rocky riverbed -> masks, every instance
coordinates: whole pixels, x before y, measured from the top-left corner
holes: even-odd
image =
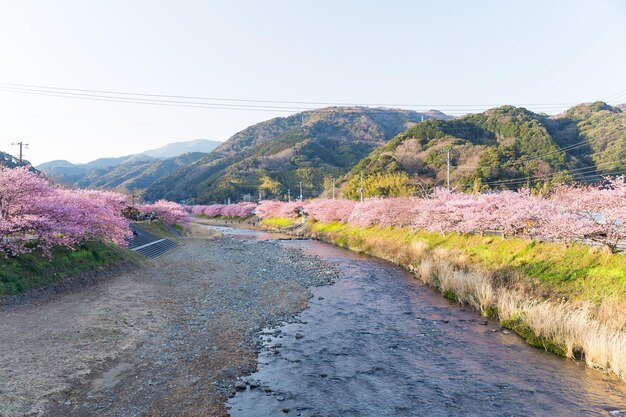
[[[235,393],[237,378],[256,370],[261,329],[290,321],[293,315],[304,309],[311,295],[308,288],[330,283],[336,276],[336,268],[316,257],[306,256],[297,249],[283,247],[273,240],[263,241],[222,237],[214,239],[185,238],[177,249],[146,264],[140,269],[70,293],[59,295],[44,303],[25,304],[0,313],[0,416],[220,416],[228,415],[224,402]]]
[[[531,347],[513,333],[448,300],[416,281],[411,274],[389,263],[312,240],[288,240],[287,236],[252,230],[200,227],[195,236],[213,236],[218,229],[223,238],[183,238],[178,248],[138,269],[75,291],[0,312],[0,416],[207,416],[258,417],[290,415],[305,417],[358,416],[570,416],[626,416],[626,386],[616,378]]]

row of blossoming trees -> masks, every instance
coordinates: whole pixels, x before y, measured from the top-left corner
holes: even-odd
[[[178,225],[185,226],[188,222],[188,213],[183,206],[177,203],[165,200],[159,200],[150,204],[138,204],[135,208],[141,212],[153,214],[156,218],[169,225]]]
[[[126,196],[113,192],[89,190],[74,190],[53,186],[42,176],[29,171],[27,167],[13,168],[0,167],[0,251],[5,255],[14,256],[31,251],[35,246],[48,255],[54,246],[74,247],[81,242],[88,239],[95,239],[114,243],[122,246],[126,246],[126,239],[132,236],[127,219],[121,214],[126,205]],[[166,223],[185,223],[187,215],[180,205],[164,201],[159,201],[151,205],[144,205],[139,209],[154,213]]]
[[[495,231],[505,236],[523,236],[564,241],[587,240],[598,242],[614,250],[620,241],[626,239],[626,184],[623,177],[608,179],[601,185],[577,185],[561,187],[548,196],[533,196],[526,190],[497,192],[481,194],[465,194],[439,189],[426,198],[408,197],[383,199],[379,198],[367,199],[361,202],[341,199],[315,199],[303,202],[262,201],[255,211],[256,215],[261,218],[283,217],[295,219],[301,215],[301,208],[311,218],[321,222],[342,222],[364,227],[371,226],[407,227],[435,232],[480,233]],[[212,217],[216,206],[203,206],[202,210],[193,211]],[[237,209],[230,205],[234,213]]]
[[[245,202],[241,203],[225,205],[220,204],[206,205],[200,205],[188,206],[186,207],[189,213],[195,216],[203,215],[211,218],[218,217],[241,217],[243,218],[251,216],[255,213],[257,207],[256,203]]]

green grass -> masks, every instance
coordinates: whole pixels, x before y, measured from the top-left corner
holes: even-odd
[[[518,318],[519,319],[508,320],[504,320],[501,322],[502,326],[512,330],[518,334],[530,345],[534,347],[543,349],[562,357],[566,357],[566,351],[564,347],[554,342],[539,336],[522,320]]]
[[[159,237],[169,239],[174,239],[178,238],[159,220],[153,221],[146,221],[133,223],[147,232]],[[173,227],[180,232],[183,229],[178,225],[174,225]]]
[[[268,227],[274,227],[283,228],[288,227],[293,225],[295,221],[294,219],[280,218],[268,218],[263,220],[262,219],[261,224]]]
[[[138,261],[138,256],[128,250],[100,242],[88,241],[80,245],[74,251],[60,247],[54,248],[50,258],[44,256],[37,250],[31,253],[9,258],[0,255],[0,297],[20,293],[43,284],[50,283],[81,272],[122,263],[128,261]]]
[[[451,233],[444,235],[422,231],[413,232],[405,228],[356,227],[340,223],[310,223],[308,227],[312,233],[343,247],[349,247],[363,252],[375,254],[376,247],[381,241],[400,242],[408,245],[415,241],[423,242],[430,252],[440,248],[450,252],[450,257],[456,259],[463,258],[465,263],[474,268],[493,275],[505,281],[521,277],[525,285],[534,292],[554,297],[567,297],[573,300],[585,300],[597,303],[607,298],[613,298],[620,302],[626,302],[626,256],[622,254],[612,254],[601,248],[577,244],[568,245],[517,238],[504,238],[497,236],[463,235]],[[289,222],[285,219],[271,219],[274,226]]]
[[[299,233],[388,260],[416,272],[416,277],[433,287],[448,299],[470,305],[486,316],[499,319],[502,325],[516,332],[531,345],[559,355],[585,361],[588,366],[608,370],[626,381],[626,363],[624,359],[624,307],[626,303],[626,255],[609,253],[601,248],[534,241],[526,239],[489,236],[432,233],[401,228],[357,227],[345,224],[309,222]],[[572,302],[561,302],[564,295]],[[588,310],[590,302],[596,307]],[[282,223],[273,219],[273,225]]]

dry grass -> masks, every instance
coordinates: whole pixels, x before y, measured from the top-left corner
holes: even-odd
[[[497,301],[498,314],[502,322],[519,321],[524,323],[535,335],[562,347],[566,357],[571,358],[581,355],[589,367],[611,371],[626,381],[626,332],[613,328],[609,325],[601,322],[595,318],[589,305],[574,305],[564,302],[558,303],[528,299],[524,294],[505,289],[499,289]]]
[[[354,229],[329,228],[329,231],[313,233],[317,237],[356,250],[368,253],[403,266],[416,274],[421,281],[432,286],[449,298],[473,307],[485,315],[497,316],[504,325],[516,331],[532,345],[572,358],[584,358],[585,363],[590,367],[612,372],[626,381],[626,306],[617,299],[605,299],[598,305],[583,301],[563,302],[538,298],[532,280],[520,273],[514,273],[505,280],[474,270],[470,257],[462,251],[439,246],[431,247],[425,242],[412,238],[406,230],[402,236],[398,230],[381,229],[357,234]]]
[[[569,358],[583,357],[587,366],[607,371],[611,371],[626,381],[626,333],[619,327],[612,327],[613,322],[603,323],[594,316],[592,307],[588,304],[546,301],[534,299],[517,290],[502,287],[497,289],[491,279],[483,274],[468,270],[458,269],[450,263],[423,258],[416,271],[419,278],[424,282],[435,287],[446,296],[478,310],[483,314],[487,314],[491,311],[497,312],[498,317],[504,324],[515,323],[512,327],[534,345],[541,345],[548,350],[558,353],[562,353]],[[440,252],[436,258],[442,257]]]

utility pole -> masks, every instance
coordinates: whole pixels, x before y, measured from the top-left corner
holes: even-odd
[[[28,148],[28,144],[21,141],[19,142],[10,144],[13,146],[19,146],[19,162],[21,166],[23,159],[23,148]]]
[[[448,149],[447,154],[447,189],[450,190],[450,171],[451,167],[450,160],[451,149]]]
[[[332,181],[332,199],[335,199],[335,187],[336,189],[335,182],[335,178],[333,178]]]
[[[363,173],[361,170],[360,175],[360,186],[359,190],[360,194],[360,200],[362,203],[363,199],[363,190],[364,192],[363,185]]]
[[[299,197],[300,201],[303,201],[302,183],[301,181],[300,181],[299,183],[300,195]]]
[[[288,202],[291,202],[290,191],[290,189],[288,189]]]

